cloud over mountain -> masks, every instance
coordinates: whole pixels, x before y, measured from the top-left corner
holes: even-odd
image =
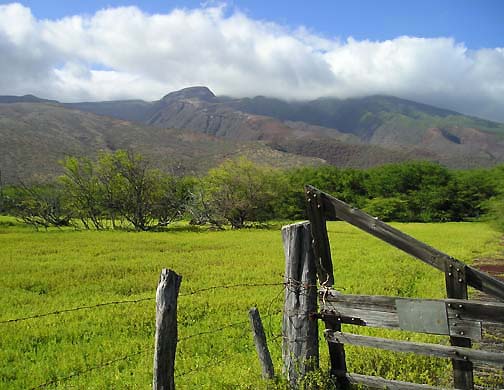
[[[350,38],[345,41],[324,37],[303,27],[293,29],[265,21],[252,19],[245,14],[223,6],[192,9],[177,9],[165,14],[148,14],[135,7],[108,8],[87,16],[76,15],[56,20],[39,20],[34,17],[28,7],[15,3],[0,6],[0,94],[33,94],[68,101],[114,99],[140,97],[149,100],[156,99],[168,92],[192,85],[206,85],[219,95],[244,96],[265,95],[290,99],[310,99],[322,96],[350,97],[374,94],[391,94],[504,122],[504,48],[471,50],[450,38],[422,38],[405,36],[385,41],[358,41]]]

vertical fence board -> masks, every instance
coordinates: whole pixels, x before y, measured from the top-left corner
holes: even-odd
[[[254,337],[254,341],[259,360],[261,365],[262,371],[262,375],[264,379],[270,379],[274,378],[274,370],[272,361],[271,356],[269,350],[267,346],[266,338],[260,315],[258,309],[254,307],[249,310],[249,316],[250,322]]]
[[[316,260],[319,283],[323,286],[328,288],[334,285],[334,276],[333,265],[326,223],[322,193],[314,188],[305,186],[305,194],[307,202],[307,213],[311,224],[312,242]],[[349,383],[346,374],[346,360],[344,346],[343,344],[328,343],[329,354],[331,367],[331,375],[336,378],[338,389],[345,389],[349,387]],[[330,320],[324,321],[326,329],[336,331],[341,331],[341,323]]]
[[[284,364],[284,371],[291,386],[295,387],[300,379],[306,372],[318,368],[319,359],[318,340],[318,324],[313,315],[317,310],[316,266],[311,241],[310,222],[303,222],[282,227],[282,233],[286,264],[285,275],[285,281],[286,287],[282,331],[283,338],[282,353]]]
[[[307,213],[311,225],[312,245],[314,252],[318,278],[321,285],[329,287],[334,285],[333,267],[328,236],[327,232],[326,223],[321,195],[316,189],[305,187],[305,193],[307,204]]]
[[[153,390],[175,390],[174,375],[175,356],[178,336],[177,329],[177,300],[182,277],[177,274],[173,270],[163,269],[161,273],[156,295],[156,323],[155,344],[154,361],[153,384]]]
[[[454,259],[445,266],[445,276],[447,296],[449,298],[460,299],[468,299],[467,286],[467,281],[464,264]],[[466,361],[461,361],[456,359],[452,359],[454,383],[454,388],[467,389],[469,390],[474,389],[473,370],[473,366],[472,362]],[[470,339],[461,337],[454,337],[450,337],[450,342],[452,346],[471,348],[472,344]]]

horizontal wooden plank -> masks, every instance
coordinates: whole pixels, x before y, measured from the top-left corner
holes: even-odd
[[[425,333],[444,334],[471,339],[477,341],[481,341],[482,323],[500,324],[504,322],[504,304],[470,300],[445,299],[441,300],[430,300],[403,298],[383,296],[351,295],[341,294],[333,290],[321,289],[319,293],[319,304],[322,318],[334,318],[342,323],[359,324],[365,326],[395,329],[400,329],[399,315],[396,309],[396,301],[416,302],[416,301],[437,303],[441,302],[446,305],[448,318],[449,332],[445,333],[440,333],[424,331]],[[422,332],[420,329],[416,331]]]
[[[415,257],[436,268],[444,272],[450,265],[454,268],[465,268],[468,284],[477,289],[500,299],[504,301],[504,282],[499,280],[469,266],[462,262],[404,233],[358,209],[353,208],[344,202],[325,193],[311,186],[306,186],[310,191],[317,194],[322,201],[322,205],[328,219],[338,219],[343,220]]]
[[[389,339],[366,336],[326,330],[325,335],[328,342],[355,345],[383,349],[398,352],[413,353],[430,356],[468,361],[485,364],[500,368],[504,368],[504,354],[467,348],[415,342],[393,340]]]
[[[443,390],[442,388],[429,386],[424,384],[418,384],[394,380],[388,380],[380,377],[370,376],[352,373],[347,373],[346,377],[349,383],[355,385],[364,385],[370,388],[393,390]]]
[[[447,310],[449,318],[459,318],[462,320],[478,320],[486,323],[495,324],[504,324],[504,303],[472,300],[460,300],[446,299],[447,306]]]
[[[391,313],[396,313],[396,300],[419,300],[427,302],[444,302],[447,307],[447,311],[449,319],[458,319],[462,321],[479,321],[492,324],[504,324],[504,303],[474,300],[452,299],[431,299],[409,298],[385,296],[359,295],[344,294],[332,289],[319,289],[319,300],[321,309],[334,309],[334,304],[342,308],[367,310]]]

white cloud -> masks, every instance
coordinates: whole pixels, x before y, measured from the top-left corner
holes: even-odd
[[[236,96],[266,95],[290,99],[309,99],[323,96],[350,97],[374,94],[389,94],[437,105],[471,114],[504,121],[504,48],[485,49],[473,51],[449,38],[428,39],[405,36],[382,42],[332,39],[318,35],[302,26],[294,30],[272,23],[254,20],[237,11],[228,14],[223,6],[186,10],[176,9],[167,14],[147,14],[135,7],[108,8],[89,16],[72,16],[57,20],[36,20],[27,7],[15,3],[0,6],[0,94],[21,94],[32,93],[45,97],[68,101],[130,98],[157,99],[171,91],[191,85],[208,85],[215,93]]]

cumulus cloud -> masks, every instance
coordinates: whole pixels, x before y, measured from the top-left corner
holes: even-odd
[[[472,51],[450,38],[422,38],[405,36],[386,41],[360,41],[350,38],[345,41],[324,37],[301,26],[295,29],[264,21],[255,20],[238,11],[229,12],[222,6],[193,9],[176,9],[166,14],[147,14],[135,7],[108,8],[87,16],[71,16],[56,20],[37,20],[25,6],[15,3],[0,6],[0,94],[21,94],[32,93],[45,97],[67,101],[139,98],[154,100],[171,91],[193,85],[207,85],[217,94],[237,97],[263,95],[292,99],[311,99],[323,96],[333,96],[341,98],[378,94],[394,95],[504,122],[504,47]]]

